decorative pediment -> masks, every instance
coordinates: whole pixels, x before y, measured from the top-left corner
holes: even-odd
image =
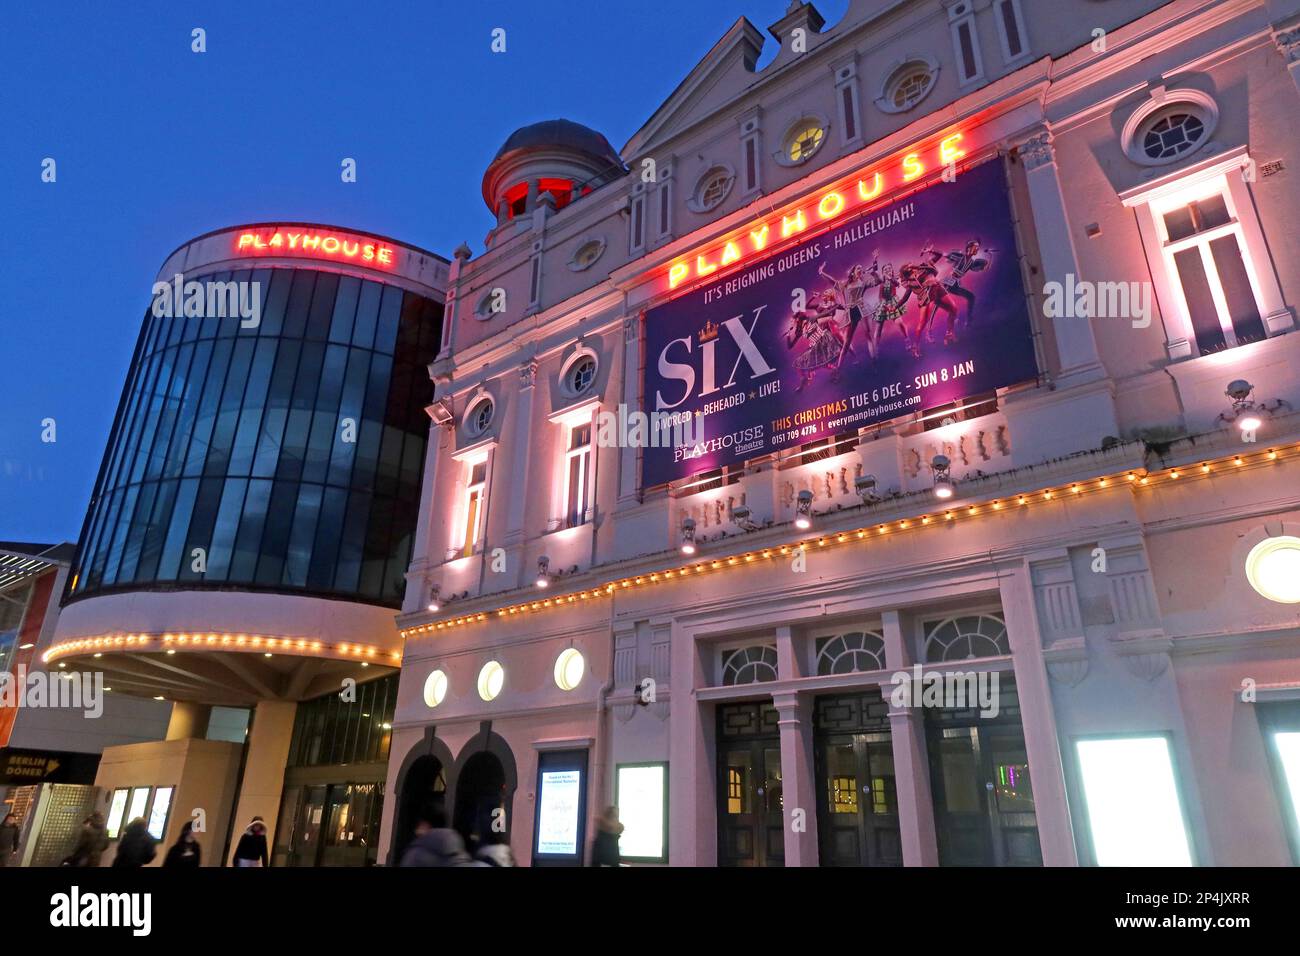
[[[741,17],[725,33],[649,119],[631,138],[621,151],[625,163],[646,154],[681,130],[706,117],[734,99],[752,80],[755,66],[764,43],[763,34],[747,18]]]

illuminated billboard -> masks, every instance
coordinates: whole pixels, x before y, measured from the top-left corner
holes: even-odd
[[[642,484],[652,486],[847,432],[1036,377],[1038,371],[1005,174],[1001,162],[993,160],[836,225],[830,229],[683,294],[645,313],[644,408],[666,420],[694,422],[690,441],[644,448]]]

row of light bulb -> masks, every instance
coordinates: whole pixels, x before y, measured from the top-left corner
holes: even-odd
[[[402,638],[485,621],[490,613],[500,618],[610,596],[620,590],[642,587],[721,569],[771,559],[798,551],[827,545],[865,539],[872,534],[883,535],[896,528],[900,531],[925,526],[938,521],[951,521],[963,514],[971,518],[984,511],[1000,512],[1007,508],[1028,506],[1035,501],[1049,502],[1059,497],[1074,497],[1089,491],[1105,490],[1113,484],[1129,484],[1136,487],[1147,487],[1162,475],[1130,471],[1069,484],[1057,489],[1047,488],[946,511],[940,516],[923,515],[837,533],[807,541],[709,560],[704,563],[649,573],[607,582],[586,590],[515,604],[403,629]],[[1171,468],[1162,473],[1170,480],[1177,480],[1190,473],[1208,474],[1217,466],[1243,467],[1249,457],[1261,462],[1276,461],[1281,457],[1278,450],[1270,448],[1255,455],[1245,456],[1238,454],[1190,466]],[[947,500],[955,495],[955,483],[940,465],[946,465],[946,460],[935,463],[935,497]],[[801,492],[794,522],[797,529],[807,530],[812,526],[811,492]],[[681,554],[692,556],[698,552],[694,520],[687,518],[682,523],[680,545]]]

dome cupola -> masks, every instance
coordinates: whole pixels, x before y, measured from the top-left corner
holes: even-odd
[[[519,128],[506,139],[484,174],[482,185],[483,198],[500,225],[532,211],[540,194],[549,192],[555,200],[555,208],[562,208],[575,199],[622,175],[626,171],[622,160],[603,135],[583,125],[564,119],[551,119]]]

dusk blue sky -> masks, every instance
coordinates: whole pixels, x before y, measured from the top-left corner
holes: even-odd
[[[190,238],[216,228],[259,220],[319,221],[380,233],[448,256],[462,240],[478,254],[492,220],[479,195],[482,172],[508,133],[524,124],[561,115],[600,130],[618,150],[739,15],[747,16],[762,30],[785,14],[786,0],[660,0],[654,3],[517,0],[513,2],[247,3],[7,4],[0,44],[0,136],[0,352],[5,404],[0,420],[0,540],[77,540],[154,276],[167,254]],[[843,16],[848,0],[817,4],[830,25]],[[358,182],[341,183],[340,161],[356,158]],[[491,53],[491,30],[507,29],[507,53]],[[191,53],[192,28],[207,30],[207,53]],[[43,158],[57,161],[57,183],[40,182]],[[41,421],[54,418],[58,441],[43,444]],[[761,64],[776,54],[770,36]]]

